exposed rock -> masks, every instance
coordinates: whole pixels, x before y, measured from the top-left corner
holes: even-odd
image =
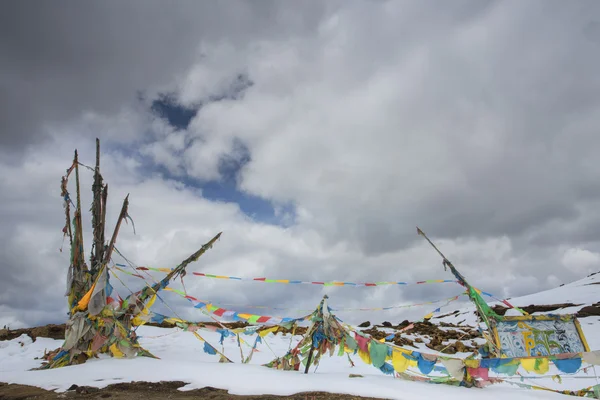
[[[450,316],[458,314],[461,311],[457,310],[453,311],[453,312],[437,316],[434,316],[433,319],[439,319]]]
[[[75,356],[73,363],[74,365],[81,364],[85,363],[86,362],[88,358],[86,354],[84,353],[80,353]]]
[[[402,329],[408,326],[409,324],[410,326],[410,321],[406,320],[403,321],[395,327],[397,328],[395,329]]]
[[[445,346],[439,345],[441,346],[436,346],[436,350],[441,352],[445,354],[454,354],[459,351],[452,345],[449,345]]]
[[[530,314],[537,312],[549,312],[564,308],[571,307],[579,306],[582,304],[564,303],[559,304],[541,305],[530,305],[523,307],[518,307]],[[491,308],[499,315],[504,315],[509,308],[500,305],[496,305]]]
[[[26,334],[31,337],[34,342],[37,337],[45,337],[55,339],[64,339],[65,335],[65,324],[60,325],[51,324],[41,327],[30,328],[16,329],[4,329],[0,330],[0,341],[5,340],[11,340],[17,338],[22,335]]]
[[[371,326],[369,325],[371,325],[370,321],[366,321],[357,326],[359,327],[364,328]]]
[[[371,336],[377,340],[383,339],[384,338],[388,336],[389,334],[386,333],[378,330],[376,327],[374,327],[369,329],[363,330],[363,332]]]
[[[413,341],[405,337],[401,336],[401,334],[399,334],[395,336],[392,341],[393,343],[399,346],[409,346],[416,347]]]
[[[65,339],[65,331],[66,327],[65,324],[59,325],[50,324],[42,327],[36,327],[31,330],[31,334],[33,338],[42,337],[50,338],[55,339]]]
[[[472,351],[471,349],[467,347],[464,343],[460,341],[456,341],[453,346],[454,346],[457,352],[467,352]]]
[[[184,386],[186,382],[136,382],[113,384],[101,389],[78,386],[79,390],[73,389],[60,394],[35,387],[15,384],[0,383],[0,399],[13,400],[33,399],[42,400],[71,399],[84,399],[113,398],[118,400],[131,399],[159,400],[168,399],[177,399],[181,400],[188,399],[234,400],[273,400],[294,399],[298,400],[315,399],[342,400],[379,400],[374,398],[361,397],[353,395],[318,392],[303,392],[288,396],[266,395],[236,395],[228,393],[227,390],[213,388],[209,386],[199,389],[188,390],[182,391],[178,389]],[[360,378],[360,374],[349,374],[353,377]]]
[[[571,307],[576,307],[582,304],[566,303],[559,303],[561,304],[539,305],[529,305],[524,307],[520,307],[521,309],[530,314],[537,312],[549,312],[564,308]],[[582,318],[590,316],[600,316],[600,303],[595,303],[595,304],[588,306],[582,308],[575,314],[577,318]],[[499,305],[495,305],[492,309],[498,314],[503,316],[509,308]],[[593,284],[600,284],[599,282]]]
[[[385,320],[382,324],[383,327],[392,327],[392,324],[390,322],[386,321]]]
[[[577,318],[582,318],[592,316],[600,316],[600,302],[589,306],[584,307],[577,312],[576,315]]]

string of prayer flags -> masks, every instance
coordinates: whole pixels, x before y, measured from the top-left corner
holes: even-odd
[[[401,308],[407,308],[439,303],[446,302],[444,306],[438,308],[431,313],[431,315],[435,313],[440,312],[441,308],[456,300],[463,295],[458,295],[446,299],[442,299],[428,302],[398,305],[385,307],[371,308],[329,308],[330,311],[383,311]],[[226,304],[218,303],[224,307],[232,307],[255,308],[304,312],[311,312],[312,310],[289,308],[281,307],[259,306],[232,304]],[[170,291],[176,293],[182,297],[200,303],[211,304],[213,301],[204,300],[200,300],[195,297],[188,295],[184,291],[176,289],[167,286],[164,290]]]
[[[522,382],[515,382],[508,380],[503,380],[501,381],[524,389],[529,389],[547,391],[567,395],[579,397],[585,397],[600,398],[600,385],[596,385],[592,386],[582,389],[574,391],[568,390],[557,390],[539,386],[534,385],[526,384]]]
[[[250,324],[262,324],[271,325],[290,324],[297,321],[307,320],[311,314],[298,318],[280,317],[276,317],[242,313],[222,308],[213,304],[200,301],[191,296],[185,295],[182,291],[168,287],[163,290],[174,292],[187,299],[193,304],[194,308],[200,309],[204,308],[209,312],[216,316],[234,321],[246,321]]]
[[[456,280],[428,280],[413,282],[390,281],[370,282],[359,283],[342,281],[306,281],[286,279],[273,279],[261,277],[255,278],[246,278],[231,276],[210,274],[198,272],[192,272],[193,275],[201,277],[217,279],[223,279],[241,281],[248,281],[268,283],[293,284],[308,284],[326,286],[342,286],[365,287],[371,287],[389,285],[410,285],[421,284],[444,283],[456,283]],[[136,270],[145,271],[151,271],[168,273],[172,269],[164,268],[158,268],[141,266],[136,268]],[[117,263],[116,266],[120,270],[133,276],[142,277],[139,275],[128,272],[126,272],[121,268],[127,268],[126,265]]]
[[[541,375],[547,373],[549,369],[549,360],[546,358],[533,358],[529,359],[521,359],[521,365],[526,371],[530,372],[534,372]]]
[[[220,279],[225,279],[243,281],[250,281],[268,283],[293,284],[308,284],[326,286],[341,286],[364,287],[372,287],[388,285],[407,285],[420,284],[443,283],[456,283],[456,280],[428,280],[416,282],[383,281],[379,282],[368,282],[360,283],[340,281],[305,281],[285,279],[272,279],[260,277],[261,278],[244,278],[229,276],[216,275],[197,272],[193,272],[193,275],[209,278]]]
[[[253,314],[241,313],[232,310],[228,310],[214,305],[200,302],[193,306],[199,309],[204,308],[213,315],[234,321],[240,321],[244,320],[250,324],[256,324],[275,325],[291,323],[308,319],[310,315],[297,318],[281,317],[266,316]]]
[[[400,285],[408,285],[411,283],[403,282],[387,282],[365,283],[339,282],[314,282],[304,281],[278,280],[262,278],[244,278],[206,274],[193,271],[193,275],[218,279],[227,279],[264,282],[269,283],[313,284],[328,286],[353,286],[357,287],[370,286],[378,286],[395,284]],[[449,302],[457,300],[459,296],[446,299],[427,302],[384,307],[366,308],[331,308],[331,311],[383,311],[404,308],[414,307],[442,302],[444,301]],[[245,305],[223,304],[224,306],[267,309],[304,312],[311,312],[309,310],[278,307]],[[141,275],[125,270],[127,266],[123,264],[116,263],[115,268],[120,271],[129,275],[144,279]],[[459,282],[454,280],[427,280],[415,282],[411,284],[440,283],[454,283]],[[182,291],[171,288],[167,290],[173,291],[190,300],[207,303],[212,303],[209,301],[201,301],[194,297],[188,295]],[[168,272],[172,270],[166,268],[138,267],[135,269],[144,271],[148,270],[160,272]],[[473,288],[480,294],[496,299],[495,295]],[[424,318],[430,318],[435,313],[441,310],[438,308]]]
[[[520,366],[526,371],[541,375],[548,374],[551,362],[561,373],[568,374],[578,373],[583,362],[594,365],[600,365],[600,351],[535,357],[507,358],[457,359],[438,354],[430,354],[399,348],[385,341],[392,339],[395,334],[380,340],[376,340],[370,336],[352,329],[354,336],[343,335],[344,339],[337,343],[340,347],[338,354],[355,352],[365,362],[379,369],[385,374],[405,374],[408,368],[415,367],[424,375],[429,375],[434,371],[446,374],[445,380],[462,381],[465,373],[472,378],[480,379],[480,384],[485,385],[497,378],[489,378],[489,370],[502,375],[515,375]],[[253,348],[268,334],[277,330],[279,326],[311,319],[314,313],[298,318],[288,318],[242,313],[215,305],[211,302],[200,300],[181,290],[165,287],[164,289],[175,293],[187,299],[196,308],[205,310],[215,316],[236,321],[247,321],[250,325],[263,324],[268,326],[252,333],[259,333]],[[193,272],[197,276],[218,279],[253,281],[266,283],[307,284],[327,286],[361,286],[406,285],[411,284],[404,282],[382,282],[366,283],[340,282],[318,282],[283,280],[260,278],[242,278]],[[374,308],[344,308],[336,309],[327,307],[329,311],[377,311],[419,306],[441,302],[449,303],[458,299],[461,294],[447,299],[421,303]],[[333,355],[334,345],[328,342],[320,331],[315,331],[312,337],[313,343],[319,350],[319,354],[328,352]],[[174,319],[142,311],[138,323],[169,321]],[[482,301],[481,295],[492,297],[508,306],[516,307],[474,287],[469,287],[469,296]],[[220,335],[221,345],[226,337],[235,336],[241,341],[240,334],[245,332],[214,328]],[[115,269],[133,276],[144,278],[142,276],[122,268],[127,266],[116,264]],[[452,280],[432,280],[416,282],[413,284],[457,282]],[[192,326],[183,321],[178,322],[186,329],[194,332],[201,326]],[[139,271],[150,270],[168,273],[170,269],[138,267]],[[205,351],[210,354],[220,354],[213,346],[205,345]],[[281,307],[253,306],[239,306],[250,308],[286,309]],[[441,312],[442,305],[423,318],[428,319],[435,313]],[[117,355],[123,349],[115,347],[113,354]],[[307,349],[301,348],[301,353],[305,355]],[[429,376],[423,379],[434,379]],[[318,363],[318,356],[314,363]],[[339,318],[333,318],[340,322]]]
[[[142,279],[145,279],[145,277],[139,274],[136,274],[130,271],[125,270],[124,268],[127,268],[127,266],[122,264],[114,264],[116,265],[112,267],[114,268],[121,272],[126,274],[132,276]]]
[[[384,307],[374,308],[331,308],[330,311],[383,311],[401,308],[407,308],[420,306],[434,304],[444,302],[449,302],[457,300],[462,295],[458,295],[449,298],[427,302],[400,305]],[[433,311],[431,314],[441,311],[440,310],[441,307]]]
[[[382,340],[377,340],[371,336],[350,326],[344,324],[345,328],[354,333],[354,338],[357,344],[351,347],[346,345],[348,351],[359,355],[362,361],[380,369],[386,361],[391,360],[391,365],[398,374],[404,374],[409,367],[415,367],[424,375],[429,375],[434,371],[447,373],[451,377],[459,381],[463,380],[465,370],[470,377],[480,379],[483,384],[490,383],[494,378],[489,377],[489,369],[498,374],[513,376],[520,367],[527,371],[540,375],[548,373],[550,369],[550,363],[554,364],[558,370],[565,374],[572,374],[578,372],[583,362],[600,365],[600,351],[577,353],[567,353],[556,355],[538,357],[465,359],[449,357],[441,354],[430,354],[401,348],[384,341],[391,339],[395,334],[389,336]],[[379,350],[379,346],[388,346],[387,354],[384,358],[384,352]],[[439,361],[443,366],[435,366]],[[434,379],[429,376],[423,379]]]

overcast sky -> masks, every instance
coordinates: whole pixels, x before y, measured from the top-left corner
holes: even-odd
[[[60,253],[64,217],[59,185],[77,147],[82,163],[93,164],[95,137],[101,138],[103,175],[109,184],[109,232],[128,192],[136,231],[124,225],[117,246],[135,264],[171,268],[220,231],[225,232],[214,248],[188,270],[215,274],[297,280],[406,281],[453,278],[442,267],[440,258],[415,232],[418,224],[476,287],[505,298],[566,284],[600,269],[600,6],[597,0],[414,1],[190,2],[136,1],[4,1],[0,21],[0,325],[23,326],[66,320],[65,280],[69,259],[67,247]],[[365,288],[270,284],[203,279],[190,275],[184,280],[188,294],[220,304],[265,305],[303,309],[314,307],[326,292],[333,308],[378,307],[442,299],[462,292],[455,284]],[[436,307],[428,306],[401,313],[339,312],[348,321],[418,318]],[[172,293],[164,293],[172,311],[159,304],[159,310],[191,319],[201,318],[199,312]],[[82,169],[84,211],[90,208],[92,174]],[[266,315],[299,316],[300,311],[263,311]],[[126,285],[138,290],[144,282],[125,277]]]

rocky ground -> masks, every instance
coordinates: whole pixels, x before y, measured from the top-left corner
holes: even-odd
[[[472,352],[477,350],[478,344],[473,340],[482,338],[480,333],[471,327],[441,322],[440,324],[434,324],[427,320],[420,322],[414,322],[412,328],[406,329],[411,323],[407,319],[396,326],[386,322],[370,327],[369,321],[359,325],[364,328],[371,327],[362,331],[378,339],[386,338],[390,333],[383,331],[384,328],[397,330],[402,330],[402,332],[396,333],[394,338],[391,340],[394,344],[402,346],[415,346],[415,343],[425,343],[425,346],[433,350],[448,354],[454,354],[458,352]]]
[[[560,303],[562,304],[539,305],[531,305],[519,308],[530,314],[537,312],[550,312],[564,308],[570,307],[581,306],[581,304],[567,303]],[[574,314],[578,318],[582,318],[592,316],[600,316],[600,302],[587,306],[582,308]],[[508,309],[507,307],[497,305],[491,308],[499,315],[504,315]]]
[[[157,383],[141,382],[132,382],[112,385],[102,389],[90,387],[79,387],[74,385],[71,389],[63,393],[57,393],[30,386],[0,383],[0,400],[14,400],[37,399],[41,400],[58,399],[112,399],[116,400],[135,399],[169,399],[176,400],[183,399],[234,400],[268,400],[283,399],[306,400],[323,400],[327,399],[340,400],[360,399],[365,400],[377,400],[372,398],[321,392],[300,393],[290,396],[281,396],[267,395],[249,396],[231,395],[227,391],[210,387],[187,391],[179,391],[178,388],[185,386],[185,382],[161,382]]]
[[[57,339],[64,339],[66,326],[63,324],[58,325],[50,324],[45,326],[32,328],[11,329],[7,326],[0,330],[0,341],[5,340],[11,340],[25,334],[31,337],[34,342],[37,337],[43,337]],[[223,325],[231,329],[239,328],[249,326],[246,322],[234,322],[232,323],[224,323]],[[152,323],[148,323],[147,326],[155,326],[165,328],[172,328],[176,326],[174,324],[166,323],[156,324]],[[297,327],[295,331],[296,334],[301,335],[305,334],[307,329],[306,327]],[[281,327],[275,333],[290,333],[291,330]],[[218,324],[211,322],[204,323],[199,323],[200,326],[219,326]]]
[[[30,328],[16,329],[11,329],[6,327],[0,330],[0,341],[7,340],[11,340],[17,338],[23,334],[26,334],[31,337],[34,342],[37,337],[43,337],[55,339],[64,339],[65,335],[65,324],[57,325],[51,324],[41,327]]]

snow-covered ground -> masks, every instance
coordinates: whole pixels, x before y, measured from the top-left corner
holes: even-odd
[[[509,396],[514,399],[561,398],[556,394],[522,389],[503,384],[490,386],[484,389],[469,389],[400,380],[383,374],[373,367],[362,363],[358,357],[353,357],[356,366],[352,368],[345,357],[324,358],[316,372],[305,375],[299,372],[273,370],[260,365],[276,357],[272,354],[284,355],[289,345],[289,337],[268,335],[265,339],[273,352],[265,345],[259,346],[260,352],[255,353],[250,365],[237,364],[219,364],[217,356],[208,355],[202,350],[203,344],[191,334],[177,329],[166,329],[151,327],[142,327],[139,332],[144,336],[141,341],[146,348],[162,359],[158,360],[148,358],[116,359],[107,357],[91,360],[82,365],[42,371],[27,371],[41,364],[33,358],[41,356],[45,349],[53,349],[61,345],[61,340],[39,338],[34,344],[27,335],[7,342],[0,342],[0,381],[32,385],[52,390],[65,391],[73,384],[102,387],[115,383],[137,381],[165,381],[176,380],[190,383],[183,390],[209,386],[226,389],[233,394],[271,394],[288,395],[305,391],[323,391],[395,399],[412,399],[427,396],[443,396],[448,399],[471,397],[481,399]],[[225,354],[237,363],[240,359],[239,348],[232,337],[224,340]],[[561,388],[578,388],[594,384],[593,379],[564,379]],[[219,334],[210,332],[202,335],[213,344],[218,344]],[[349,378],[350,373],[363,375],[363,378]],[[292,343],[297,343],[299,337],[295,337]],[[248,350],[247,346],[244,350],[246,356]]]
[[[14,340],[0,342],[0,381],[32,385],[52,390],[65,391],[73,384],[103,387],[115,383],[138,381],[179,381],[190,382],[182,390],[211,386],[228,390],[231,394],[270,394],[287,395],[307,391],[323,391],[393,399],[410,399],[428,396],[443,396],[447,399],[462,398],[493,399],[508,395],[512,399],[566,398],[562,395],[543,391],[524,389],[504,383],[492,385],[483,389],[471,389],[402,380],[382,374],[378,369],[362,363],[358,356],[352,357],[356,367],[351,367],[346,356],[323,358],[318,368],[307,375],[300,372],[272,370],[261,365],[279,356],[284,355],[290,346],[294,346],[301,337],[266,335],[249,364],[240,364],[240,350],[234,337],[225,338],[223,346],[219,345],[220,333],[202,331],[201,335],[230,358],[235,364],[219,364],[219,357],[207,354],[203,350],[203,344],[191,333],[175,328],[142,327],[138,330],[141,344],[161,359],[139,358],[129,360],[106,357],[90,360],[81,365],[41,371],[29,371],[41,363],[35,359],[43,354],[45,349],[55,349],[63,343],[59,340],[39,338],[34,343],[26,334]],[[600,281],[600,274],[555,289],[510,300],[516,306],[548,304],[567,302],[586,305],[600,301],[600,285],[589,284]],[[530,377],[523,382],[562,390],[574,390],[597,384],[593,368],[575,375],[562,376],[562,384],[549,378]],[[579,320],[592,350],[600,350],[600,317],[589,317]],[[455,323],[459,320],[474,324],[473,309],[463,309],[460,314],[440,319]],[[242,336],[249,343],[241,348],[246,357],[256,336]],[[552,365],[549,375],[559,373]],[[364,377],[351,378],[348,374],[359,374]],[[520,382],[517,377],[511,381]]]

